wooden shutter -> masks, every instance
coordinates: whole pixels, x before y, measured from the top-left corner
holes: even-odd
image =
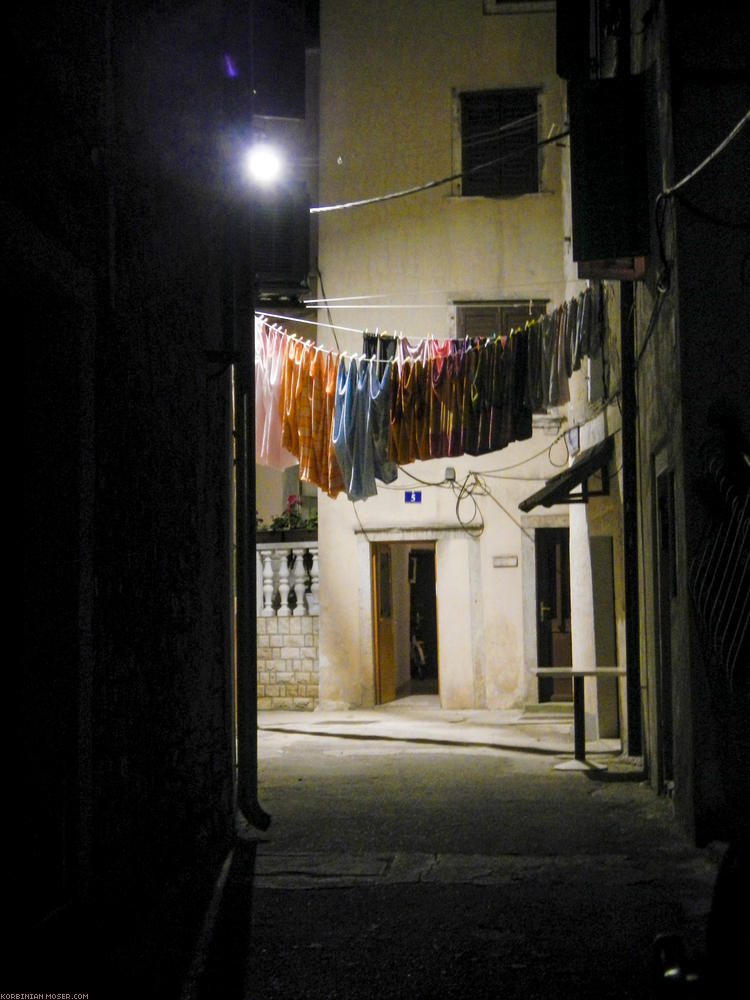
[[[537,110],[537,91],[532,89],[468,92],[461,95],[462,163],[462,190],[464,195],[506,196],[538,191],[537,123],[535,118],[524,121],[529,115],[535,115]]]
[[[545,300],[532,300],[529,307],[529,303],[503,302],[484,302],[457,304],[456,313],[456,330],[458,338],[484,338],[510,334],[513,330],[522,328],[528,320],[545,314],[547,304]]]

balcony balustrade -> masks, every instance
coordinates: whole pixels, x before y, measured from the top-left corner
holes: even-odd
[[[258,542],[256,547],[257,569],[257,617],[310,617],[319,615],[319,579],[318,546],[316,541],[290,541]]]

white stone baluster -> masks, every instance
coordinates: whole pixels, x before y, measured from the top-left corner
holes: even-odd
[[[311,586],[309,594],[307,595],[309,612],[310,615],[319,615],[319,574],[318,547],[310,549],[312,560],[312,565],[310,573],[311,581]]]
[[[277,551],[279,584],[278,586],[281,602],[277,613],[279,617],[286,617],[290,616],[290,611],[288,600],[290,585],[289,581],[288,550],[283,548]]]
[[[270,617],[274,616],[274,610],[272,605],[274,589],[273,582],[274,571],[273,570],[273,550],[265,548],[262,552],[263,569],[262,575],[263,607],[261,613],[261,617]]]
[[[304,549],[293,549],[293,566],[294,588],[296,599],[296,605],[294,609],[293,615],[299,617],[306,615],[305,594],[305,584]]]

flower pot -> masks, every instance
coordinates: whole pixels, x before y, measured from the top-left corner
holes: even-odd
[[[265,543],[282,542],[284,539],[284,533],[279,530],[256,530],[256,543]]]
[[[313,528],[294,528],[284,530],[282,533],[284,541],[317,541],[317,529]]]

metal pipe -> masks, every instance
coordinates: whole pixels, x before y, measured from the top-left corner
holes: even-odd
[[[625,619],[627,731],[627,754],[638,756],[642,751],[642,731],[640,674],[638,528],[637,433],[637,408],[635,382],[635,327],[633,283],[624,281],[620,283],[621,295],[620,313],[621,323],[623,511],[625,596],[626,613]]]
[[[573,672],[574,716],[574,758],[579,761],[585,761],[586,756],[585,749],[585,710],[584,687],[584,677]]]
[[[234,337],[239,360],[235,367],[235,438],[236,460],[235,476],[236,528],[236,661],[237,789],[238,807],[245,819],[255,827],[264,831],[270,824],[270,817],[261,807],[258,799],[257,720],[257,669],[255,473],[254,327],[254,281],[252,259],[252,207],[247,203],[237,205],[237,217],[230,222],[234,236],[232,268],[234,296]]]

